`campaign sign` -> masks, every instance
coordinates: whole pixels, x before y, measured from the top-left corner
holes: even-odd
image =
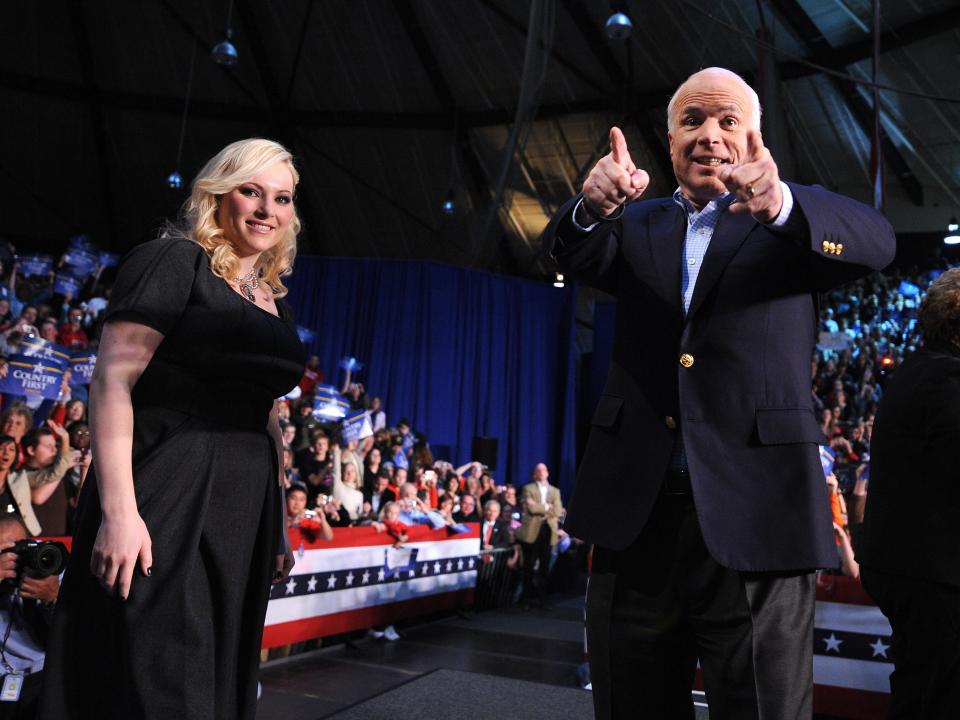
[[[361,370],[364,366],[354,357],[348,356],[341,359],[339,365],[342,369],[355,372]]]
[[[121,258],[120,254],[101,251],[98,256],[98,262],[99,266],[104,268],[118,266],[120,262]]]
[[[69,250],[63,257],[63,261],[68,267],[70,273],[75,276],[83,278],[92,274],[96,269],[100,259],[98,251],[84,248],[75,248]]]
[[[22,339],[18,349],[19,353],[34,360],[41,359],[46,363],[56,364],[63,370],[67,369],[72,353],[66,348],[49,342],[37,336],[29,335]]]
[[[68,247],[72,249],[90,249],[94,248],[94,244],[87,234],[78,234],[68,239]]]
[[[21,256],[18,261],[20,274],[24,277],[37,276],[46,276],[53,270],[53,260],[50,255],[31,255]]]
[[[0,380],[0,393],[16,395],[37,396],[54,400],[59,396],[64,370],[61,366],[53,362],[46,362],[40,357],[32,357],[20,353],[10,356],[7,375]]]
[[[819,447],[821,463],[825,477],[833,473],[836,459],[836,454],[832,449],[824,445],[820,445]]]
[[[75,386],[90,384],[97,357],[95,351],[79,351],[74,353],[69,362],[71,372],[70,385]]]
[[[356,410],[347,414],[342,423],[342,437],[345,443],[361,440],[372,435],[373,433],[368,413],[363,410]]]
[[[314,340],[317,334],[314,331],[302,326],[298,325],[297,324],[296,329],[299,337],[302,343],[308,344]]]
[[[349,408],[349,404],[337,390],[333,386],[327,385],[317,385],[315,391],[313,411],[313,416],[319,419],[328,419],[339,420],[345,417]]]
[[[55,277],[53,289],[54,293],[66,296],[76,297],[78,295],[82,281],[71,275],[63,273],[57,273]]]

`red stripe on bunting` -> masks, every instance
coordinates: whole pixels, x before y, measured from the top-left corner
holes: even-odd
[[[474,597],[474,588],[469,588],[451,592],[433,594],[418,598],[318,616],[310,618],[265,626],[262,644],[263,649],[392,623],[402,619],[419,616],[448,609],[464,607],[472,604]]]

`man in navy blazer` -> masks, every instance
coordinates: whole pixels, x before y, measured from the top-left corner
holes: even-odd
[[[596,546],[587,603],[587,628],[597,717],[694,717],[689,691],[699,657],[712,717],[811,717],[814,569],[838,564],[818,447],[822,438],[812,408],[810,361],[816,335],[817,293],[884,267],[894,258],[895,241],[891,225],[872,208],[822,189],[781,182],[776,163],[762,143],[758,97],[741,78],[728,70],[711,68],[692,75],[677,91],[668,106],[669,150],[679,186],[673,197],[638,201],[650,178],[633,164],[621,130],[611,128],[611,152],[595,165],[579,194],[558,211],[544,235],[546,247],[567,274],[616,296],[618,307],[612,363],[581,463],[565,529]]]

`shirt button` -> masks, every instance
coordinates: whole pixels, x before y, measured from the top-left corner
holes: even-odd
[[[684,353],[680,355],[679,361],[682,367],[686,368],[690,368],[694,365],[695,359],[693,355],[688,353]]]
[[[692,266],[696,264],[696,262],[697,262],[695,258],[689,258],[687,261],[688,265]]]

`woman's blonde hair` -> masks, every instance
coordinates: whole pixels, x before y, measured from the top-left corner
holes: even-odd
[[[279,143],[261,138],[250,138],[229,144],[206,163],[193,182],[190,196],[181,208],[181,224],[166,228],[165,235],[190,239],[201,245],[209,257],[213,274],[230,281],[239,274],[239,259],[217,222],[217,214],[222,196],[246,182],[277,162],[285,162],[292,174],[294,189],[300,180],[291,153]],[[281,240],[269,250],[262,254],[258,264],[263,278],[274,290],[276,297],[282,297],[288,293],[280,278],[291,273],[296,253],[296,238],[302,228],[296,209]]]

